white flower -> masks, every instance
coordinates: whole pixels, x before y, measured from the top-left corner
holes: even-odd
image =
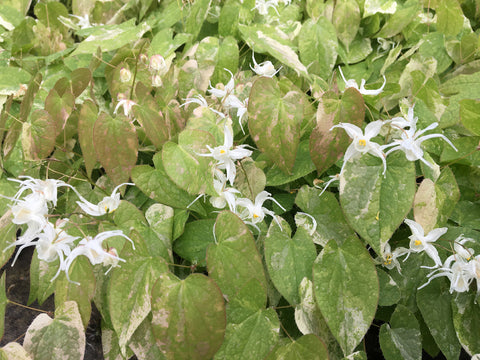
[[[408,108],[407,118],[403,116],[399,117],[395,117],[390,120],[387,120],[388,123],[393,126],[401,129],[405,129],[407,127],[416,127],[416,122],[417,124],[418,117],[414,117],[414,105]]]
[[[98,234],[93,238],[89,236],[81,240],[76,248],[72,250],[65,260],[64,270],[69,281],[70,281],[69,274],[68,274],[70,266],[75,258],[81,255],[85,256],[88,258],[92,265],[101,264],[105,263],[116,267],[116,263],[111,260],[124,261],[126,260],[120,258],[110,249],[107,251],[102,247],[103,241],[109,238],[117,236],[121,236],[130,241],[134,250],[135,248],[133,241],[120,230],[114,230],[112,231],[106,231]]]
[[[166,62],[164,57],[158,54],[150,57],[149,64],[149,69],[152,71],[162,74],[166,73],[168,71],[168,67],[167,62]]]
[[[260,15],[268,15],[268,10],[270,7],[274,9],[277,14],[278,15],[279,15],[278,11],[276,7],[277,5],[278,7],[278,1],[276,0],[256,0],[255,3],[255,7],[250,10],[252,10],[257,9]]]
[[[84,29],[91,28],[92,26],[90,23],[88,14],[86,14],[83,16],[74,15],[70,14],[70,16],[75,18],[78,20],[79,20],[77,24],[80,28],[80,29]]]
[[[317,224],[316,219],[311,215],[307,213],[303,212],[297,212],[295,215],[295,223],[297,227],[303,227],[308,232],[310,236],[314,236],[315,232],[316,232]]]
[[[396,248],[392,253],[390,245],[387,242],[384,247],[384,249],[382,259],[382,265],[388,269],[390,270],[394,268],[395,267],[399,273],[401,273],[400,262],[399,264],[398,257],[399,257],[409,253],[410,250],[403,247],[400,247]]]
[[[212,149],[208,144],[207,147],[210,152],[209,154],[198,154],[199,156],[203,156],[212,157],[218,161],[217,168],[221,169],[225,169],[227,173],[227,179],[232,186],[236,175],[236,169],[235,165],[234,160],[239,160],[249,156],[252,154],[252,151],[244,148],[248,145],[241,145],[237,146],[232,149],[233,145],[233,135],[231,130],[229,126],[224,126],[224,144],[216,147]]]
[[[277,70],[276,71],[271,61],[266,61],[259,64],[257,63],[255,59],[254,52],[252,52],[252,59],[254,64],[253,68],[250,64],[250,67],[257,75],[271,78],[277,73],[280,71],[282,67],[281,67]]]
[[[138,104],[132,100],[126,98],[123,94],[119,94],[118,97],[118,102],[115,108],[113,114],[117,114],[118,109],[123,106],[123,112],[126,117],[130,117],[132,114],[132,109],[134,105]]]
[[[182,107],[192,103],[200,105],[200,108],[206,108],[210,110],[218,115],[222,118],[225,118],[225,114],[217,110],[210,108],[206,100],[202,95],[198,94],[196,96],[189,98],[184,99],[185,103],[179,106]]]
[[[67,187],[74,189],[72,186],[60,180],[50,179],[42,180],[33,178],[29,176],[19,176],[20,179],[26,179],[24,180],[20,180],[9,178],[10,182],[11,181],[17,182],[22,185],[14,197],[15,200],[19,198],[25,190],[30,190],[34,193],[40,194],[48,202],[52,202],[54,206],[56,206],[57,200],[57,189],[62,186]]]
[[[48,209],[46,201],[43,195],[37,193],[33,193],[28,195],[22,200],[17,200],[15,204],[11,206],[11,210],[13,217],[12,222],[19,225],[26,224],[30,224],[34,223],[42,227],[47,223],[46,216],[48,213]]]
[[[96,205],[92,203],[87,200],[77,192],[77,194],[81,200],[76,202],[84,212],[92,216],[101,216],[107,213],[110,213],[116,210],[120,204],[120,194],[117,192],[120,187],[126,185],[135,185],[132,183],[123,183],[114,188],[114,189],[110,196],[105,197]]]
[[[331,183],[335,181],[339,181],[340,179],[340,174],[337,174],[335,175],[328,176],[330,177],[330,180],[327,181],[324,186],[323,189],[319,195],[320,196],[322,195]],[[319,186],[315,184],[315,187],[320,189],[320,186]]]
[[[242,212],[238,215],[243,219],[250,219],[245,223],[254,225],[264,220],[265,215],[271,216],[277,223],[281,227],[280,223],[276,218],[274,212],[263,207],[263,203],[267,200],[271,200],[275,202],[283,211],[286,211],[284,207],[281,205],[272,197],[270,193],[266,191],[262,191],[256,196],[254,204],[249,198],[243,198],[237,199],[237,206],[243,207],[245,211]]]
[[[347,149],[344,156],[344,162],[340,174],[343,172],[343,169],[348,160],[365,153],[369,153],[380,158],[383,162],[384,168],[383,174],[385,174],[386,168],[386,163],[385,156],[382,151],[380,145],[369,140],[378,135],[383,124],[382,120],[378,120],[369,123],[365,128],[365,135],[358,126],[348,123],[340,123],[332,127],[330,131],[334,128],[340,127],[344,129],[353,141]]]
[[[423,151],[421,147],[421,143],[426,140],[433,138],[441,138],[447,142],[455,151],[458,151],[456,147],[442,134],[432,134],[421,136],[424,133],[437,127],[438,123],[433,123],[426,128],[418,131],[416,129],[416,122],[417,118],[412,118],[412,122],[410,125],[410,129],[404,130],[401,134],[401,139],[395,139],[392,143],[382,146],[383,149],[394,146],[384,154],[387,156],[393,151],[400,150],[404,152],[408,161],[413,161],[420,160],[428,166],[433,169],[433,165],[423,158]]]
[[[409,236],[410,242],[410,250],[413,252],[420,252],[424,251],[429,257],[433,259],[435,263],[435,267],[441,267],[442,263],[437,251],[432,244],[434,242],[441,236],[447,232],[448,228],[444,227],[442,228],[438,228],[431,230],[426,236],[424,233],[423,227],[416,222],[405,218],[405,223],[409,226],[412,232],[412,236]]]
[[[370,95],[375,96],[381,93],[386,83],[386,79],[384,75],[382,75],[384,79],[384,83],[383,84],[379,89],[373,90],[369,90],[365,89],[365,86],[366,80],[362,78],[360,88],[358,85],[356,81],[357,80],[352,79],[346,80],[340,67],[339,66],[339,70],[342,78],[345,83],[345,89],[352,87],[356,89],[363,95]]]
[[[215,173],[215,177],[213,181],[214,188],[219,196],[209,198],[210,202],[215,208],[222,209],[228,204],[230,211],[236,213],[236,194],[240,193],[239,191],[233,188],[226,187],[227,179],[221,170],[216,169]]]

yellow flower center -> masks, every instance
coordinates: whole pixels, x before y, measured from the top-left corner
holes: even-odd
[[[257,218],[260,216],[254,213],[253,216],[253,218]]]
[[[414,244],[417,246],[421,245],[423,243],[419,240],[415,240]]]
[[[366,146],[366,140],[362,139],[360,139],[359,141],[358,139],[358,144],[363,147]]]
[[[225,154],[226,152],[226,151],[222,149],[221,151],[220,149],[220,154]]]

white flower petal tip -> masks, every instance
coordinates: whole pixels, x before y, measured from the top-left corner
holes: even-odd
[[[442,228],[438,228],[431,230],[426,236],[424,233],[423,227],[418,223],[412,220],[405,219],[405,223],[409,226],[412,232],[412,236],[409,236],[410,242],[410,251],[415,252],[420,252],[424,251],[433,261],[434,259],[435,267],[441,267],[442,263],[436,249],[432,244],[438,240],[441,236],[447,232],[448,228],[444,227]]]
[[[134,186],[134,183],[123,183],[114,188],[111,195],[103,198],[98,204],[94,204],[90,202],[77,192],[77,195],[81,200],[76,202],[83,211],[87,214],[93,216],[101,216],[113,212],[117,209],[120,204],[120,195],[118,191],[120,187],[128,185]]]
[[[382,76],[384,80],[384,81],[381,87],[377,89],[373,90],[371,90],[365,89],[365,86],[366,80],[362,78],[360,87],[359,87],[357,82],[353,79],[346,80],[343,73],[340,66],[339,68],[338,68],[345,85],[345,90],[349,88],[354,88],[359,91],[362,95],[365,95],[376,96],[383,92],[383,90],[386,84],[386,78],[383,74]]]
[[[277,74],[281,69],[283,67],[281,67],[277,70],[275,70],[275,68],[272,63],[273,62],[267,61],[263,62],[259,64],[256,61],[255,56],[253,51],[252,54],[252,60],[254,65],[253,68],[250,64],[250,67],[257,75],[271,78]]]

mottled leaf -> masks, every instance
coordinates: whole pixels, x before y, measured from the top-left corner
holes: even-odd
[[[259,149],[263,152],[285,173],[290,174],[295,161],[298,147],[300,140],[300,128],[303,116],[303,109],[302,94],[295,91],[290,91],[283,96],[275,80],[264,76],[255,81],[250,94],[248,110],[249,116],[248,126],[252,137]]]
[[[460,118],[463,125],[470,131],[475,135],[480,136],[480,101],[471,99],[460,100]]]
[[[93,140],[96,157],[105,169],[107,174],[115,185],[128,182],[132,170],[137,160],[138,144],[138,140],[134,126],[130,123],[126,117],[120,116],[113,118],[107,114],[102,112],[97,119],[93,131]]]
[[[29,122],[23,123],[22,136],[22,145],[25,157],[29,160],[40,160],[46,158],[53,150],[55,145],[56,129],[55,121],[51,117],[47,111],[38,109],[32,113]]]
[[[271,222],[268,232],[264,241],[264,248],[266,265],[271,278],[276,288],[285,298],[290,304],[295,305],[300,302],[300,298],[298,289],[303,278],[306,277],[311,280],[311,276],[313,263],[317,255],[315,246],[312,238],[304,227],[297,227],[297,230],[293,238],[291,238],[291,229],[287,222],[280,217],[275,218],[280,222],[282,228],[274,221]]]
[[[280,323],[275,310],[271,309],[258,310],[258,311],[251,315],[239,324],[228,324],[226,330],[225,339],[221,347],[214,357],[215,360],[233,360],[256,359],[263,359],[278,341],[280,329]]]
[[[480,306],[476,298],[476,294],[472,292],[465,292],[463,293],[458,293],[452,297],[452,307],[453,321],[456,333],[460,342],[469,355],[477,354],[480,353],[480,338],[478,335],[480,332]]]
[[[87,176],[91,176],[91,174],[97,160],[95,151],[94,147],[93,134],[94,125],[97,119],[98,115],[98,108],[92,100],[86,100],[82,105],[79,116],[78,121],[78,135],[80,146],[82,150],[82,154],[84,159]]]
[[[58,360],[63,359],[80,360],[84,358],[86,338],[81,318],[77,305],[74,301],[67,301],[55,310],[55,318],[53,319],[46,314],[41,314],[32,322],[27,330],[23,344],[28,353],[35,359],[42,360]]]
[[[234,214],[228,211],[223,211],[218,215],[215,226],[216,243],[209,246],[207,252],[207,265],[209,276],[213,278],[217,283],[225,296],[229,299],[234,298],[243,286],[252,279],[257,279],[266,290],[267,285],[262,262],[254,241],[253,237],[250,231],[243,221]]]
[[[324,94],[319,104],[317,112],[317,125],[310,137],[310,156],[317,169],[318,174],[322,173],[342,157],[351,140],[343,129],[336,128],[330,131],[331,128],[341,122],[351,123],[361,128],[365,115],[365,104],[362,96],[355,88],[347,88],[339,101],[337,97],[334,93],[328,92]]]
[[[340,202],[346,218],[352,228],[364,238],[378,255],[382,254],[383,247],[411,209],[415,192],[415,164],[407,160],[402,152],[394,152],[387,157],[387,168],[384,176],[382,162],[379,158],[369,155],[365,155],[348,161],[340,178]]]
[[[205,131],[186,129],[179,134],[178,143],[168,142],[164,144],[162,151],[162,157],[164,168],[169,177],[181,188],[192,194],[208,194],[216,197],[217,194],[213,186],[211,167],[213,163],[213,158],[200,156],[197,154],[202,154],[207,152],[207,145],[213,147],[214,140],[212,135]]]
[[[325,345],[320,338],[312,334],[302,336],[294,341],[278,347],[267,356],[264,360],[275,360],[279,359],[290,360],[302,360],[306,359],[317,360],[324,360],[329,358]]]
[[[175,241],[173,249],[178,255],[194,264],[198,264],[200,266],[206,266],[206,254],[208,246],[214,243],[214,239],[213,228],[215,221],[214,219],[206,219],[204,220],[199,220],[187,223],[185,226],[183,234]]]
[[[376,311],[379,293],[379,284],[374,264],[368,252],[358,238],[351,236],[340,246],[333,240],[329,241],[317,258],[313,267],[313,278],[315,299],[332,333],[335,337],[346,355],[351,354],[366,333],[372,322]]]
[[[416,300],[418,307],[427,326],[437,345],[448,360],[458,359],[460,355],[461,346],[456,335],[453,321],[451,304],[452,300],[452,296],[449,291],[446,281],[440,279],[436,279],[427,286],[416,292]]]
[[[358,31],[360,24],[360,9],[358,4],[356,0],[336,0],[335,7],[332,16],[332,21],[337,33],[339,40],[344,44],[347,49],[355,37]]]
[[[179,359],[192,360],[211,359],[220,347],[224,338],[226,323],[224,300],[220,291],[213,280],[201,274],[192,274],[182,281],[171,274],[162,274],[152,290],[152,330],[160,350],[170,359]]]

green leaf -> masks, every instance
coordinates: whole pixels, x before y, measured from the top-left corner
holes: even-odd
[[[278,347],[267,356],[264,360],[274,360],[278,359],[291,360],[302,360],[306,359],[317,360],[324,360],[329,358],[325,345],[320,338],[312,334],[302,336],[294,341]]]
[[[385,24],[382,28],[380,32],[374,36],[384,38],[389,38],[399,33],[415,18],[415,14],[420,10],[419,2],[416,0],[408,0],[401,6],[397,6],[397,11],[388,18]]]
[[[135,331],[149,313],[151,309],[150,292],[156,279],[163,274],[168,272],[168,268],[163,258],[159,257],[150,257],[140,256],[129,249],[127,253],[123,252],[119,256],[127,260],[121,266],[113,269],[109,283],[108,292],[108,305],[112,323],[119,339],[119,345],[123,354],[125,354],[125,349],[128,342]],[[131,245],[128,243],[126,249]]]
[[[355,234],[347,223],[337,200],[334,194],[329,192],[325,192],[320,197],[321,190],[306,186],[301,187],[294,202],[305,212],[314,217],[317,223],[317,227],[314,236],[314,242],[324,247],[330,240],[335,240],[340,244],[347,238]]]
[[[444,128],[455,124],[459,122],[460,100],[467,99],[476,99],[480,97],[480,72],[476,72],[471,74],[461,74],[450,79],[440,86],[439,91],[445,96],[450,96],[450,100],[449,105],[442,116],[440,123],[440,127]]]
[[[311,158],[316,167],[319,174],[323,173],[327,169],[342,157],[351,140],[343,129],[336,128],[330,131],[331,128],[341,122],[351,123],[361,128],[365,115],[365,104],[362,96],[355,88],[347,88],[339,101],[336,94],[332,92],[326,92],[322,97],[317,110],[317,125],[311,134],[310,139],[310,152]]]
[[[114,118],[103,112],[97,118],[93,131],[93,140],[96,157],[105,169],[107,174],[115,185],[119,185],[129,180],[131,172],[137,161],[138,141],[134,126],[130,123],[126,117],[120,116]]]
[[[206,255],[208,246],[214,243],[214,239],[213,228],[215,221],[214,219],[206,219],[204,220],[199,220],[187,223],[185,226],[183,234],[175,241],[173,249],[178,255],[194,264],[198,264],[200,266],[206,266]]]
[[[174,221],[175,214],[174,209],[168,206],[161,204],[154,204],[149,207],[145,213],[145,217],[152,230],[155,232],[158,237],[164,244],[166,248],[171,250],[173,239],[173,233]]]
[[[418,307],[427,326],[437,345],[448,360],[458,359],[460,355],[461,346],[457,338],[454,326],[451,306],[452,298],[445,280],[435,279],[427,286],[416,292],[416,300]]]
[[[30,289],[28,303],[29,305],[36,299],[41,306],[44,303],[50,295],[52,295],[55,289],[55,282],[51,282],[51,280],[56,274],[58,270],[59,264],[58,260],[48,263],[38,258],[36,249],[35,251],[30,264]]]
[[[248,26],[239,24],[238,28],[245,42],[257,52],[269,54],[284,64],[290,67],[298,74],[308,78],[309,77],[307,68],[301,63],[290,41],[285,39],[274,26],[270,27],[266,25],[252,25]]]
[[[462,9],[459,4],[457,0],[437,0],[437,5],[435,10],[437,17],[437,30],[441,32],[447,36],[455,36],[462,30],[464,22],[464,18]]]
[[[305,176],[309,174],[315,170],[315,166],[310,157],[309,142],[308,140],[304,140],[299,143],[297,154],[294,165],[292,169],[292,175],[287,175],[283,172],[277,167],[272,167],[267,170],[266,175],[266,186],[277,186],[289,183],[300,178]],[[242,193],[244,192],[239,189]]]
[[[172,274],[162,274],[152,290],[152,330],[159,349],[169,358],[191,360],[211,359],[220,347],[224,338],[226,323],[224,300],[221,293],[213,280],[201,274],[193,274],[181,281]]]
[[[86,257],[79,257],[73,264],[70,269],[69,274],[71,281],[80,283],[80,285],[69,282],[64,274],[61,274],[59,278],[55,283],[55,307],[57,308],[67,301],[74,301],[76,302],[82,319],[83,327],[86,328],[89,322],[91,314],[91,303],[95,290],[95,278],[92,267],[89,261]]]
[[[378,277],[372,259],[360,240],[352,235],[344,241],[342,245],[338,246],[336,241],[332,240],[328,242],[313,265],[313,278],[315,299],[332,333],[339,343],[345,355],[351,354],[366,333],[372,322],[376,311],[379,293]]]
[[[239,324],[233,324],[229,323],[226,328],[225,339],[221,347],[214,357],[215,360],[233,360],[256,359],[263,359],[278,341],[280,326],[279,320],[275,310],[271,309],[259,310],[251,315]]]
[[[459,340],[463,347],[469,355],[477,354],[480,353],[480,338],[478,335],[480,332],[480,306],[476,299],[477,294],[470,292],[466,292],[462,293],[457,293],[456,296],[452,297],[452,304],[453,322]]]
[[[234,36],[236,35],[239,19],[240,5],[237,1],[233,0],[227,0],[221,9],[219,18],[218,23],[218,31],[219,35],[225,37],[230,36]]]
[[[51,89],[45,101],[45,109],[49,114],[55,125],[55,131],[54,133],[57,137],[65,127],[68,119],[75,105],[75,100],[74,95],[70,92],[65,92],[61,97],[55,89]]]
[[[253,314],[260,310],[265,309],[267,301],[267,294],[262,284],[256,279],[253,278],[242,286],[233,299],[229,299],[227,310],[227,324],[239,324]]]
[[[365,155],[347,162],[343,172],[340,177],[340,202],[346,218],[352,228],[364,238],[378,255],[382,254],[383,247],[411,209],[415,192],[415,164],[407,160],[402,152],[394,152],[386,158],[387,166],[385,176],[383,174],[383,165],[381,159],[369,155]]]
[[[334,25],[339,39],[344,45],[348,49],[350,44],[355,37],[359,29],[360,23],[360,9],[357,0],[337,0],[333,12],[332,17],[333,25]]]
[[[397,284],[388,273],[381,269],[382,268],[377,267],[377,272],[379,280],[380,288],[379,302],[378,305],[381,306],[390,306],[396,304],[400,299],[400,292],[399,288]]]
[[[5,248],[18,239],[16,235],[17,229],[17,225],[10,222],[6,225],[0,227],[0,236],[3,240],[0,249],[0,266],[4,266],[13,254],[15,251],[15,246],[12,246],[8,249]]]
[[[4,329],[5,313],[6,307],[8,300],[6,296],[5,280],[6,276],[6,272],[4,271],[0,279],[0,338],[2,338],[4,334]]]
[[[411,360],[420,360],[422,357],[422,348],[420,327],[414,314],[406,307],[400,304],[396,308],[390,320],[390,324],[383,324],[380,329],[380,336],[379,336],[382,353],[386,360],[406,359]]]
[[[238,45],[236,39],[231,36],[228,36],[222,39],[218,51],[217,59],[214,72],[211,78],[213,84],[221,83],[226,84],[230,79],[230,75],[223,69],[229,69],[233,73],[237,72],[239,61],[239,50]]]
[[[480,136],[480,100],[465,99],[460,101],[460,118],[463,125],[471,132],[475,135]]]
[[[207,267],[209,275],[215,280],[225,296],[229,299],[233,299],[242,288],[246,284],[252,279],[258,280],[265,290],[267,288],[267,284],[261,259],[250,231],[243,221],[234,214],[228,211],[223,211],[218,215],[215,226],[216,243],[209,246],[207,250]]]
[[[175,208],[186,209],[188,208],[206,216],[205,211],[198,201],[190,205],[195,200],[195,196],[190,195],[185,191],[179,188],[168,176],[163,167],[161,160],[161,156],[157,156],[156,169],[155,169],[147,165],[140,165],[133,168],[132,173],[132,179],[137,186],[148,196],[152,199],[158,202]]]
[[[315,245],[311,237],[303,227],[297,227],[297,230],[293,238],[291,238],[291,230],[287,222],[280,217],[275,218],[280,221],[281,229],[275,221],[271,222],[268,232],[264,241],[265,260],[269,274],[276,288],[285,298],[292,305],[297,305],[300,301],[298,289],[303,278],[306,277],[311,280],[312,268],[314,262],[317,255]]]
[[[23,344],[28,353],[38,360],[75,359],[81,360],[84,356],[86,339],[81,317],[77,305],[74,301],[67,301],[55,310],[55,318],[53,319],[46,314],[41,314],[32,322],[27,331]]]
[[[8,95],[15,94],[20,88],[20,84],[26,84],[30,81],[31,75],[26,71],[21,68],[14,67],[0,66],[0,95]]]
[[[152,40],[148,51],[148,55],[150,56],[158,54],[163,56],[166,59],[171,55],[181,46],[185,43],[190,40],[191,36],[188,34],[181,33],[177,34],[174,39],[172,39],[174,32],[172,28],[166,28],[156,33]]]
[[[164,168],[169,177],[181,188],[192,194],[208,194],[212,196],[218,196],[213,186],[211,167],[213,163],[213,158],[198,156],[207,150],[206,145],[213,147],[214,140],[212,135],[206,131],[186,129],[179,134],[178,143],[168,142],[164,144],[162,152],[162,157]]]
[[[195,40],[200,32],[201,29],[204,22],[207,17],[210,6],[212,0],[198,0],[191,5],[189,9],[188,15],[185,20],[185,31],[193,35],[193,39]]]
[[[336,62],[338,46],[336,31],[333,25],[324,17],[320,17],[316,22],[310,19],[304,22],[301,28],[298,40],[299,44],[299,48],[300,58],[303,64],[308,67],[309,73],[315,74],[325,79],[329,78]]]
[[[51,117],[47,111],[38,109],[32,113],[29,122],[23,123],[22,136],[22,146],[25,157],[29,160],[40,160],[46,158],[53,150],[55,145],[56,129],[55,121]]]
[[[451,219],[460,225],[467,227],[471,227],[475,229],[480,230],[480,202],[461,201],[457,203],[457,204],[451,216]]]
[[[290,174],[294,164],[300,139],[300,126],[302,122],[303,114],[303,95],[295,91],[291,91],[283,96],[275,79],[262,77],[255,81],[250,94],[248,109],[249,117],[248,124],[251,136],[260,150],[266,154],[284,173]]]
[[[70,56],[75,56],[81,54],[94,54],[100,46],[102,52],[106,52],[118,49],[132,42],[141,38],[145,32],[149,31],[150,27],[144,22],[135,27],[135,19],[133,18],[121,24],[97,26],[89,30],[89,35],[80,43],[76,49]]]

